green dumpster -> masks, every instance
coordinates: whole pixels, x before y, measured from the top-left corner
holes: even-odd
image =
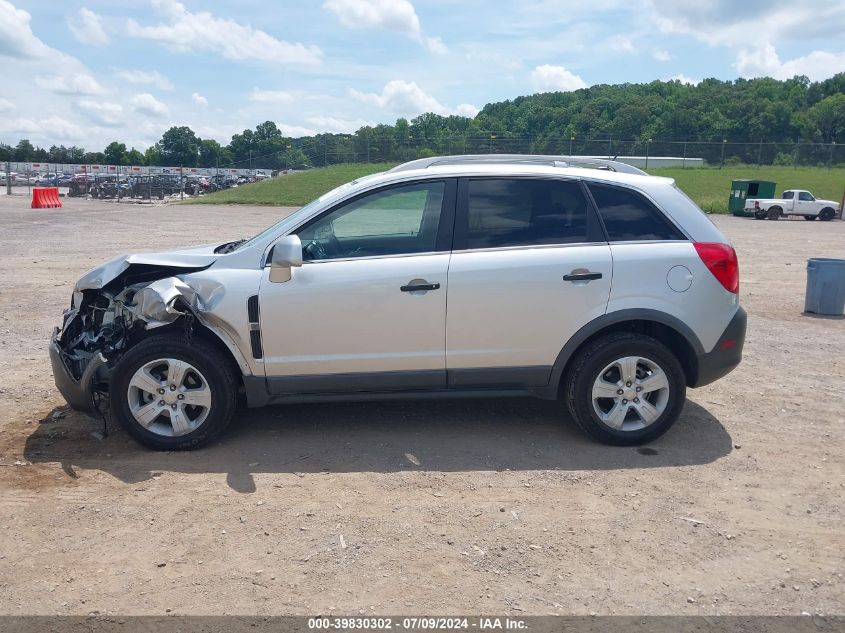
[[[732,182],[728,206],[729,210],[733,215],[746,217],[750,217],[753,213],[744,210],[746,200],[758,198],[774,198],[776,186],[776,182],[761,180],[738,179]]]

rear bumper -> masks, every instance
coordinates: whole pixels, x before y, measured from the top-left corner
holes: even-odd
[[[702,354],[697,357],[697,375],[690,387],[700,387],[711,383],[721,378],[731,372],[741,362],[747,323],[747,315],[744,309],[740,306],[711,352]]]
[[[94,380],[98,370],[106,363],[106,359],[100,354],[93,356],[83,370],[79,380],[75,377],[67,366],[58,343],[59,329],[55,328],[49,344],[49,351],[54,379],[56,386],[70,407],[75,410],[94,416],[97,414],[93,393]]]

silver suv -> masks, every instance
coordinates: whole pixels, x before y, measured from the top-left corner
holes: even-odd
[[[167,252],[120,257],[90,271],[78,281],[61,330],[55,329],[50,348],[55,384],[73,408],[93,414],[109,398],[111,412],[137,440],[156,449],[189,449],[210,441],[229,425],[242,395],[249,407],[302,401],[477,396],[526,396],[562,400],[577,425],[599,441],[623,446],[651,441],[666,431],[680,415],[687,387],[700,387],[725,375],[740,362],[747,319],[738,299],[738,267],[735,250],[694,203],[668,178],[651,177],[622,163],[560,157],[466,156],[423,159],[341,186],[250,239]]]

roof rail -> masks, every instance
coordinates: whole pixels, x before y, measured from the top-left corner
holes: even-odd
[[[518,164],[601,169],[615,172],[642,175],[648,175],[644,171],[620,161],[589,157],[544,155],[500,154],[480,154],[476,155],[460,155],[423,158],[401,164],[388,171],[392,172],[424,169],[435,166],[458,165],[487,164]]]

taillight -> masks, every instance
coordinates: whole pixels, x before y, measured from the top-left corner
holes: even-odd
[[[694,246],[700,258],[707,268],[726,290],[732,293],[738,293],[739,287],[739,272],[737,256],[734,249],[730,245],[721,243],[709,243],[695,242]]]

